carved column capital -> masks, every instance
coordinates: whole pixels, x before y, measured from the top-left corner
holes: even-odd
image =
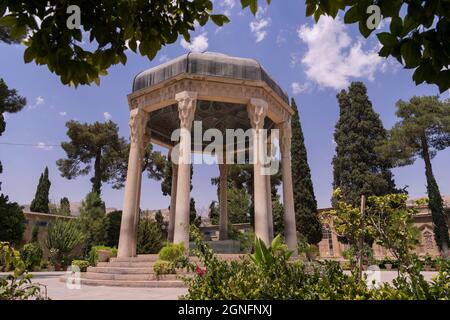
[[[178,101],[178,105],[180,124],[180,128],[185,129],[191,131],[192,123],[194,119],[197,101],[197,92],[184,91],[177,94],[174,99]]]
[[[292,134],[291,121],[289,118],[288,120],[278,125],[278,126],[280,130],[280,149],[282,156],[289,156],[291,151],[291,142]]]
[[[267,115],[268,109],[268,103],[261,99],[259,99],[251,98],[248,105],[247,110],[251,124],[253,129],[258,130],[263,128],[264,124],[264,120]]]
[[[148,134],[147,125],[149,116],[147,112],[146,112],[140,108],[130,110],[130,119],[129,123],[131,131],[131,143],[137,143],[142,142],[147,139],[143,138]]]

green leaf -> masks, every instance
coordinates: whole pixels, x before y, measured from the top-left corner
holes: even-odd
[[[440,72],[437,80],[436,83],[438,86],[441,94],[443,93],[450,88],[450,70],[445,70]]]
[[[344,22],[347,24],[352,24],[358,22],[361,18],[361,16],[359,12],[358,7],[356,4],[355,6],[351,7],[345,14],[344,18]]]
[[[403,23],[402,19],[398,17],[393,17],[390,24],[390,30],[392,34],[396,36],[400,36],[402,32],[403,28]]]
[[[307,18],[308,16],[312,16],[316,10],[316,5],[314,4],[307,4],[306,9],[306,14]]]
[[[258,8],[258,0],[241,0],[241,4],[243,9],[250,7],[250,9],[254,16],[255,15],[256,15]]]
[[[214,15],[210,15],[211,18],[214,23],[219,26],[223,26],[225,23],[229,23],[230,21],[228,17],[224,15],[220,14],[216,14]]]
[[[258,8],[258,1],[256,0],[250,0],[250,9],[254,16],[255,15],[256,15]]]
[[[383,57],[387,57],[389,56],[391,52],[391,48],[387,46],[383,46],[380,50],[379,52],[379,56]]]
[[[24,37],[26,34],[27,28],[26,30],[26,25],[21,25],[15,24],[11,29],[11,34],[10,34],[12,39],[18,39]]]
[[[0,25],[12,27],[13,26],[17,23],[17,18],[15,16],[11,15],[9,15],[2,17],[0,20]]]
[[[421,59],[421,52],[420,47],[415,41],[411,40],[408,40],[401,44],[401,51],[400,51],[403,58],[404,59],[406,68],[413,68],[417,67],[420,63]]]
[[[403,37],[410,33],[413,30],[419,26],[419,23],[416,19],[409,15],[405,15],[407,16],[404,18],[402,34]]]
[[[28,47],[24,52],[24,62],[26,63],[30,63],[33,59],[35,55],[34,49],[32,47]]]
[[[397,37],[396,37],[390,33],[386,32],[383,32],[376,35],[379,40],[383,45],[388,47],[392,47],[398,44],[398,42]]]
[[[360,20],[358,25],[360,33],[366,38],[368,38],[372,32],[374,30],[372,30],[367,27],[366,20],[364,19],[362,20]]]

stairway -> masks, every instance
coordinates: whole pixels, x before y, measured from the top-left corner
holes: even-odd
[[[184,276],[191,276],[191,274],[184,273],[179,271],[175,274],[157,276],[153,270],[153,266],[158,257],[157,253],[156,254],[140,255],[130,258],[111,258],[109,262],[99,262],[96,267],[88,267],[87,272],[81,272],[81,285],[100,286],[134,287],[157,288],[172,288],[187,287],[181,279]],[[218,258],[228,261],[240,259],[242,255],[238,254],[217,254]],[[68,276],[65,275],[60,278],[60,282],[66,282]],[[190,257],[192,262],[198,261],[196,257]]]
[[[157,288],[165,288],[186,287],[180,277],[187,275],[184,273],[158,276],[154,273],[153,268],[154,263],[158,259],[158,255],[140,255],[130,258],[111,258],[109,262],[100,262],[94,267],[88,267],[87,272],[81,272],[81,285],[102,286],[136,287]],[[62,276],[59,281],[66,282],[68,276]]]

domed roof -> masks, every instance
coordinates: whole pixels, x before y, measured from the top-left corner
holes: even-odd
[[[192,74],[222,77],[242,80],[259,81],[263,81],[273,90],[287,103],[289,103],[288,96],[281,88],[268,74],[256,59],[241,58],[229,56],[221,53],[210,52],[200,53],[194,53],[192,52],[179,57],[153,68],[148,69],[138,74],[133,81],[133,92],[150,87],[181,74],[185,73]]]

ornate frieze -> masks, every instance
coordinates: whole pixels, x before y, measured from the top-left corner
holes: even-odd
[[[191,92],[197,92],[197,99],[247,104],[250,99],[255,98],[265,100],[268,105],[268,110],[266,116],[270,117],[274,122],[278,123],[286,121],[290,115],[290,107],[278,99],[275,94],[265,87],[264,84],[230,81],[232,82],[221,82],[214,79],[205,78],[199,79],[182,78],[175,79],[160,86],[149,90],[135,93],[130,96],[130,105],[131,109],[140,107],[149,112],[171,105],[177,102],[176,96],[178,93],[186,91]]]

